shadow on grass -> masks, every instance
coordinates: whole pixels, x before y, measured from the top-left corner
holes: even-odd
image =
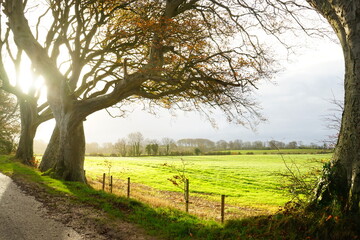
[[[309,213],[300,210],[284,211],[274,215],[255,217],[237,220],[232,220],[228,221],[223,225],[213,221],[206,221],[185,213],[178,210],[167,208],[154,208],[134,200],[116,196],[102,191],[95,190],[88,186],[80,183],[68,182],[53,179],[47,176],[42,176],[40,172],[36,170],[12,161],[7,157],[0,156],[0,171],[9,175],[13,175],[19,177],[25,181],[30,181],[45,189],[46,193],[63,195],[70,198],[74,201],[86,204],[102,210],[106,212],[112,217],[121,219],[138,224],[148,231],[152,235],[168,239],[207,239],[212,240],[231,239],[360,239],[360,216],[353,216],[345,218],[330,215],[325,212]]]

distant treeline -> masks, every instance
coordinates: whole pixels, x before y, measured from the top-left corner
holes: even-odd
[[[161,155],[172,156],[209,154],[216,155],[247,154],[251,154],[251,151],[243,152],[243,150],[267,150],[290,149],[316,149],[320,150],[328,149],[328,145],[324,144],[319,145],[314,143],[308,144],[304,144],[298,141],[285,142],[273,140],[267,141],[245,141],[238,139],[231,141],[220,140],[216,141],[200,138],[191,138],[175,140],[170,138],[164,138],[160,140],[150,139],[145,139],[141,133],[137,132],[128,135],[127,138],[123,138],[114,143],[106,143],[100,144],[95,142],[86,144],[86,154],[89,155],[100,156],[104,155],[109,156],[157,156]],[[46,145],[44,142],[35,141],[35,153],[40,154],[44,152]]]
[[[246,150],[218,151],[212,151],[204,153],[204,155],[244,155],[265,154],[263,155],[270,154],[325,154],[332,153],[334,149],[314,149],[306,148],[302,149],[299,148],[295,149],[279,149],[273,150],[273,149],[253,150]]]

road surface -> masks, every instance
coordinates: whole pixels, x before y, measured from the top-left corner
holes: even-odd
[[[12,179],[0,173],[0,240],[72,240],[85,239],[73,229],[46,216],[46,212],[42,206],[43,205],[33,197],[25,194],[12,180]]]

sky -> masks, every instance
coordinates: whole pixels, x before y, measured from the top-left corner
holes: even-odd
[[[198,113],[177,111],[175,117],[166,110],[161,111],[155,116],[141,110],[140,106],[123,118],[112,118],[103,110],[90,115],[84,123],[87,142],[96,142],[100,143],[115,142],[121,138],[126,138],[129,133],[136,132],[141,132],[145,138],[161,140],[162,138],[167,137],[177,140],[184,138],[206,138],[213,141],[224,140],[228,141],[238,139],[245,141],[267,141],[274,140],[286,142],[293,141],[301,141],[306,144],[313,143],[319,144],[330,135],[334,134],[334,131],[327,129],[324,119],[326,115],[331,113],[330,109],[334,107],[329,101],[334,98],[342,100],[343,96],[344,63],[340,45],[325,39],[317,39],[312,41],[295,54],[290,57],[291,62],[283,62],[282,66],[283,70],[275,76],[272,82],[264,81],[254,95],[262,108],[261,112],[267,120],[257,126],[255,130],[239,125],[227,122],[226,117],[220,112],[215,112],[213,116],[216,120],[217,127],[213,127],[211,123]],[[49,121],[40,126],[35,139],[39,140],[48,141],[55,121]]]

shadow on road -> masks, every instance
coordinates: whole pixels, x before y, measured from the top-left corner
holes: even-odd
[[[46,212],[43,208],[41,203],[37,201],[34,197],[27,195],[12,181],[12,179],[0,173],[0,240],[67,240],[84,239],[72,229],[46,216]]]

